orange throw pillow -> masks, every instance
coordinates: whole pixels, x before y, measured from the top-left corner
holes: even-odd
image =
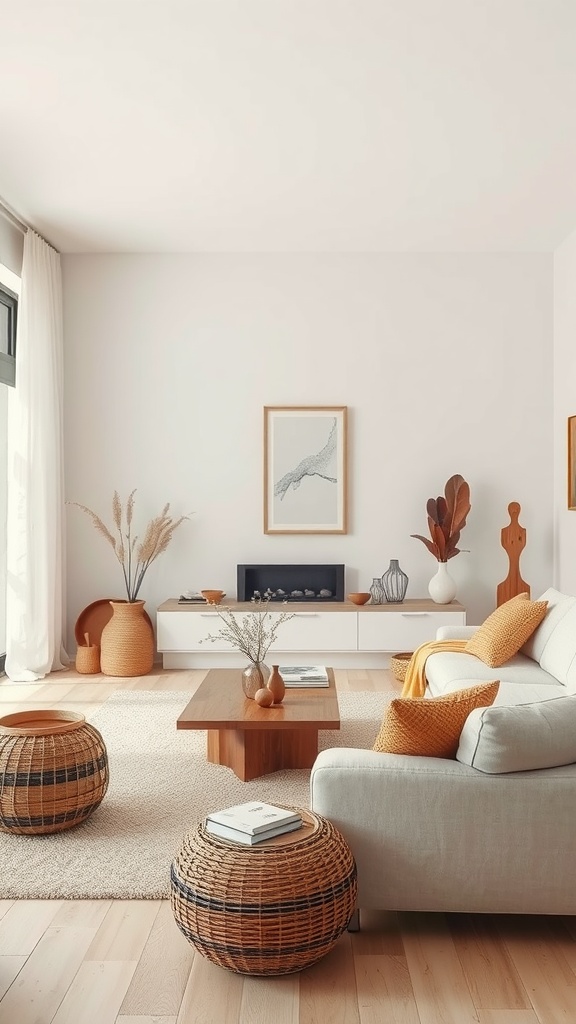
[[[378,752],[446,758],[455,758],[463,726],[470,712],[476,708],[490,706],[496,697],[500,682],[496,680],[437,697],[410,699],[397,698],[393,700],[386,712],[373,749]]]
[[[543,620],[548,606],[548,601],[530,601],[526,592],[509,600],[496,609],[483,623],[466,644],[465,652],[474,655],[490,667],[500,667],[517,653]]]

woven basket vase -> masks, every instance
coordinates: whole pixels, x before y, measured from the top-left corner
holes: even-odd
[[[208,833],[202,824],[187,834],[171,869],[171,905],[177,925],[191,944],[208,960],[238,973],[256,975],[280,975],[302,970],[322,958],[334,945],[346,927],[355,908],[357,889],[355,860],[345,840],[329,821],[310,811],[299,810],[306,824],[303,829],[250,847],[237,844]]]
[[[40,710],[21,712],[0,718],[0,831],[23,835],[41,835],[59,832],[73,827],[86,819],[100,805],[108,786],[108,764],[106,748],[101,734],[80,715],[70,711]]]
[[[144,616],[144,601],[133,602],[121,601],[109,601],[113,611],[112,616],[103,628],[100,643],[100,666],[103,674],[126,677],[144,675],[152,670],[154,659],[154,639],[151,626]]]
[[[100,653],[98,645],[88,645],[90,646],[78,645],[75,663],[76,671],[81,674],[95,674],[100,672]]]
[[[404,682],[409,662],[412,656],[412,652],[401,652],[391,656],[390,664],[390,668],[397,681]]]

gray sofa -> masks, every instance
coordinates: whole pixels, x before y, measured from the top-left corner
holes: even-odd
[[[551,589],[541,596],[549,602],[547,614],[528,644],[507,664],[493,670],[469,654],[438,653],[430,657],[426,671],[430,697],[497,677],[502,683],[493,708],[474,710],[465,723],[456,760],[385,754],[360,749],[336,748],[320,752],[311,773],[311,807],[334,822],[350,843],[358,868],[358,907],[403,910],[508,913],[576,914],[576,885],[573,868],[576,839],[576,599]]]

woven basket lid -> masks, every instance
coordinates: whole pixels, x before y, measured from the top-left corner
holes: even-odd
[[[32,710],[11,714],[0,718],[0,733],[11,735],[25,735],[36,736],[46,734],[64,733],[75,730],[84,724],[86,720],[84,715],[72,711],[52,710]]]

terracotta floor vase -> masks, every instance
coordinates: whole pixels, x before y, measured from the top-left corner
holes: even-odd
[[[152,628],[144,615],[144,601],[133,602],[121,601],[110,601],[113,611],[112,617],[102,630],[100,656],[101,672],[110,676],[127,677],[144,675],[151,671],[154,661],[154,640]]]

